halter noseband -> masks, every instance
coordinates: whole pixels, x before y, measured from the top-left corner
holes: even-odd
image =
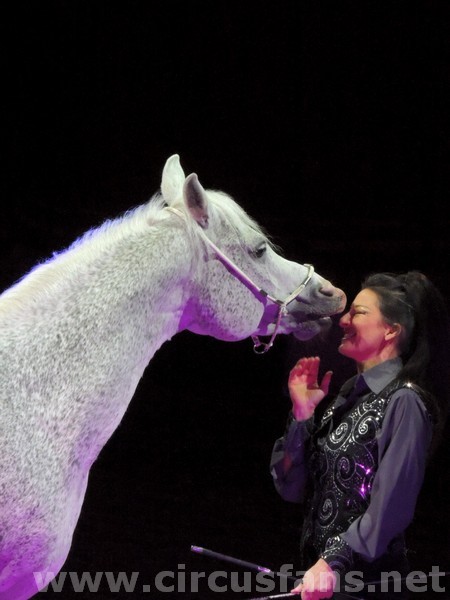
[[[312,279],[314,272],[314,265],[307,264],[303,265],[308,268],[307,275],[300,285],[284,300],[280,300],[266,292],[264,289],[256,285],[250,277],[249,277],[228,257],[208,238],[200,226],[198,231],[205,242],[214,252],[221,262],[227,266],[233,275],[246,285],[257,295],[258,294],[274,303],[279,307],[274,330],[269,341],[266,343],[260,341],[258,336],[254,335],[251,336],[254,343],[253,349],[256,354],[262,354],[268,351],[272,346],[278,332],[282,317],[287,313],[287,306],[299,296]],[[165,209],[184,219],[185,216],[183,212],[174,207],[166,206]]]

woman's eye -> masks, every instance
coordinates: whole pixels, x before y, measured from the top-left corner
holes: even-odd
[[[254,258],[260,259],[265,253],[266,251],[266,243],[264,243],[262,244],[256,248],[250,251],[250,255]]]

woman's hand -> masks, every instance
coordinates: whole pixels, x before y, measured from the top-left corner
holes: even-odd
[[[301,358],[291,370],[288,381],[288,387],[292,403],[292,413],[295,419],[299,421],[303,421],[309,419],[313,414],[315,409],[322,399],[327,395],[332,375],[332,371],[326,372],[320,385],[318,383],[318,374],[320,362],[320,357]]]
[[[336,584],[336,575],[326,561],[320,558],[308,571],[306,571],[301,584],[292,590],[292,594],[300,594],[302,600],[318,600],[331,598]]]

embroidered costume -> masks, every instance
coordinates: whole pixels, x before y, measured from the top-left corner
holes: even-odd
[[[410,384],[400,384],[395,378],[401,367],[401,360],[396,358],[381,363],[346,382],[335,401],[319,419],[314,417],[304,422],[297,422],[290,416],[284,436],[275,442],[271,462],[271,471],[276,489],[285,500],[304,503],[304,515],[301,540],[302,568],[307,569],[321,557],[342,576],[351,571],[362,571],[365,581],[378,580],[381,572],[395,570],[406,574],[408,567],[403,534],[413,517],[418,494],[423,481],[427,452],[431,440],[432,428],[431,421],[420,396],[420,390]],[[293,463],[288,472],[284,473],[282,464],[286,452]]]

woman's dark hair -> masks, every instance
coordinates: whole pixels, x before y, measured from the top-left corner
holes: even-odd
[[[362,288],[369,288],[376,293],[380,304],[380,310],[386,322],[391,324],[398,323],[403,327],[399,347],[403,365],[398,377],[402,381],[414,383],[421,388],[421,395],[435,423],[434,447],[439,440],[449,411],[450,401],[450,318],[446,303],[440,291],[424,274],[418,271],[411,271],[403,274],[383,273],[369,275],[362,284]]]

